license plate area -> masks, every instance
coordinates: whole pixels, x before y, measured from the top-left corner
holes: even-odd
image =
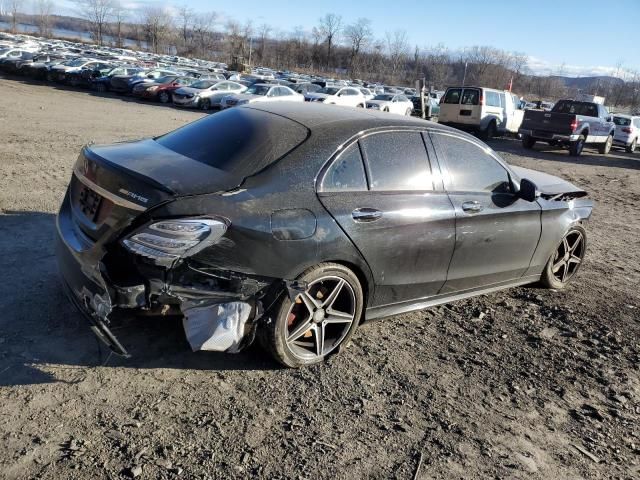
[[[460,110],[460,115],[463,116],[471,116],[472,112],[471,110]]]
[[[94,223],[96,221],[102,200],[102,197],[88,187],[86,186],[82,186],[79,193],[78,202],[80,209],[87,219]]]

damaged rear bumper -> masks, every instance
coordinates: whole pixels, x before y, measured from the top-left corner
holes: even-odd
[[[111,317],[116,311],[135,310],[162,315],[178,307],[183,316],[183,325],[187,339],[193,351],[202,350],[238,352],[253,341],[256,324],[262,313],[261,299],[276,287],[281,286],[282,282],[274,279],[239,274],[227,271],[209,269],[203,266],[192,267],[188,261],[182,261],[173,268],[168,269],[154,265],[132,253],[112,252],[119,247],[106,248],[86,237],[74,223],[66,199],[57,219],[56,255],[63,285],[71,301],[89,322],[92,330],[115,354],[129,356],[127,350],[109,329]]]

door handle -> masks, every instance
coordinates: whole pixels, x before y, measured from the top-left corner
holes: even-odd
[[[358,208],[353,211],[352,214],[354,221],[359,222],[371,222],[380,219],[382,216],[382,212],[376,209],[364,207],[365,208]]]
[[[463,203],[462,206],[463,211],[470,213],[477,213],[483,210],[484,207],[480,204],[480,202],[473,200],[475,201],[468,201]]]

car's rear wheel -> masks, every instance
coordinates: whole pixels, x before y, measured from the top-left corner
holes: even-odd
[[[613,142],[613,136],[609,135],[607,138],[606,142],[600,145],[598,150],[600,154],[605,155],[606,155],[610,152]]]
[[[630,145],[625,148],[625,149],[627,153],[634,153],[637,147],[637,139],[634,139]]]
[[[308,270],[298,278],[300,283],[306,285],[306,289],[297,295],[293,301],[286,295],[277,303],[266,322],[262,325],[259,337],[263,345],[279,362],[288,367],[296,368],[321,362],[337,351],[350,340],[358,325],[363,309],[363,291],[357,276],[345,266],[332,263],[322,263]]]
[[[567,284],[575,275],[581,266],[586,250],[586,231],[580,226],[577,225],[570,228],[545,266],[541,280],[542,285],[548,288],[559,289],[564,288]]]
[[[522,139],[522,144],[525,149],[532,149],[536,143],[536,139],[528,135],[524,135]]]
[[[411,116],[412,110],[411,108],[408,108],[405,113],[406,116]]]
[[[584,147],[585,138],[584,136],[580,136],[577,140],[570,143],[569,152],[571,156],[575,156],[576,157],[581,155]]]
[[[170,102],[171,98],[171,95],[167,92],[161,92],[158,97],[158,99],[161,103],[165,104]]]

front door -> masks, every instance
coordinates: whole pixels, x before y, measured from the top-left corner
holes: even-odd
[[[455,210],[456,224],[456,234],[455,249],[442,293],[446,293],[483,287],[520,278],[528,268],[541,234],[541,209],[537,202],[527,202],[514,194],[508,171],[497,159],[494,152],[484,145],[474,140],[451,133],[433,132],[431,134],[440,164],[444,171],[445,186]]]
[[[376,297],[370,300],[369,306],[379,306],[405,302],[434,295],[440,290],[446,279],[447,269],[453,253],[455,235],[453,207],[442,187],[439,174],[432,173],[423,135],[417,131],[398,130],[369,135],[352,144],[333,162],[324,175],[319,192],[320,200],[360,251],[372,271],[376,285]]]

